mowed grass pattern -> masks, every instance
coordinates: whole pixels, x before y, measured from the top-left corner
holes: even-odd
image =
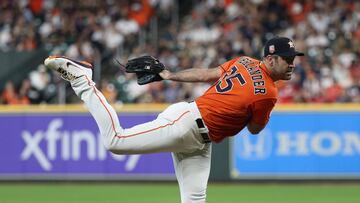
[[[177,183],[108,183],[90,183],[42,183],[38,184],[24,183],[0,183],[0,203],[179,203],[180,201]],[[207,203],[360,203],[360,184],[261,184],[213,184],[208,187]]]

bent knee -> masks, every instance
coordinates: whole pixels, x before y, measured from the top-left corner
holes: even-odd
[[[126,149],[123,149],[117,145],[116,146],[112,144],[106,144],[105,147],[106,150],[109,151],[114,154],[121,155],[129,154]]]
[[[122,138],[115,138],[107,140],[106,141],[105,139],[103,143],[106,150],[118,155],[125,155],[136,154],[137,151],[130,145],[122,140]]]
[[[123,148],[120,141],[119,143],[117,139],[117,141],[113,138],[111,139],[104,139],[103,142],[104,147],[106,150],[111,152],[115,154],[125,154],[125,151],[126,150],[122,149]]]

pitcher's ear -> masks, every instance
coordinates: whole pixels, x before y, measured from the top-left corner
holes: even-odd
[[[269,64],[272,66],[273,66],[274,60],[274,59],[273,55],[266,55],[268,56],[264,57],[264,60]]]

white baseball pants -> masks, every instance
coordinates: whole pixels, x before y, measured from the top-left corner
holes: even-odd
[[[116,154],[138,154],[162,152],[172,152],[173,161],[176,175],[180,189],[182,203],[205,202],[207,183],[210,171],[211,153],[211,143],[204,143],[200,133],[207,132],[207,128],[199,129],[195,120],[202,117],[195,103],[182,102],[171,105],[161,113],[158,116],[155,120],[126,129],[121,127],[115,110],[109,105],[100,91],[95,87],[95,83],[86,77],[81,77],[70,83],[75,92],[84,102],[97,123],[106,148]]]

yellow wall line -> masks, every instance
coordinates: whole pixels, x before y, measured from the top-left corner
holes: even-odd
[[[84,105],[80,104],[73,104],[69,105],[0,105],[0,113],[75,113],[87,113],[88,111]],[[317,104],[280,104],[276,105],[274,111],[277,112],[288,112],[286,111],[295,112],[307,112],[311,111],[316,112],[360,112],[360,104],[321,104],[315,103]],[[128,104],[124,105],[112,105],[116,111],[121,112],[136,112],[140,113],[155,112],[160,112],[166,108],[170,104]]]

